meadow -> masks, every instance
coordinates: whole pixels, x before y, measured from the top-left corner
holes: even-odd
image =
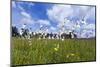
[[[62,40],[50,39],[42,39],[40,40],[36,38],[32,38],[31,41],[31,45],[28,44],[30,43],[28,39],[24,39],[13,37],[12,36],[11,52],[11,61],[12,65],[20,65],[35,64],[35,65],[40,64],[44,64],[59,63],[63,63],[78,62],[91,61],[95,61],[96,59],[96,46],[95,39],[67,39],[63,41]]]

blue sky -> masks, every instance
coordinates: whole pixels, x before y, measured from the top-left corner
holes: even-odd
[[[77,34],[79,38],[80,37],[86,38],[88,34],[88,37],[95,37],[95,22],[96,24],[95,19],[96,21],[95,14],[95,7],[93,6],[85,6],[75,5],[71,5],[55,4],[46,3],[30,2],[12,1],[12,25],[16,26],[20,29],[21,28],[23,24],[24,24],[28,25],[26,27],[28,28],[32,28],[33,33],[34,32],[39,31],[39,30],[41,26],[44,27],[45,32],[56,32],[56,33],[60,31],[62,31],[66,32],[74,30],[76,34]],[[61,27],[63,26],[63,31]]]

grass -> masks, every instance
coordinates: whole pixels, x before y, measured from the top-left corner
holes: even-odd
[[[63,41],[59,40],[51,40],[45,39],[39,40],[35,38],[34,40],[33,38],[31,39],[32,45],[29,45],[29,41],[26,39],[14,38],[13,36],[12,41],[12,58],[11,60],[13,65],[19,65],[34,64],[42,64],[57,63],[64,63],[73,62],[88,61],[95,61],[96,59],[96,51],[95,47],[96,49],[95,39],[67,39]]]

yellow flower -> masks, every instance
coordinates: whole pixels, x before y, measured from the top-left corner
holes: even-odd
[[[71,56],[72,56],[76,55],[72,53]]]
[[[54,48],[55,51],[58,51],[58,48]]]
[[[69,58],[69,55],[65,56],[68,58]]]

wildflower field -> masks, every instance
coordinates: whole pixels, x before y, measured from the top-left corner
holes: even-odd
[[[62,40],[50,39],[41,39],[41,40],[34,38],[31,39],[31,43],[33,44],[29,45],[29,41],[28,39],[24,39],[18,38],[13,37],[12,39],[11,50],[11,61],[12,65],[19,65],[34,64],[44,64],[59,63],[66,63],[73,62],[88,61],[95,61],[96,59],[96,51],[95,47],[96,49],[95,39],[67,39],[63,41]]]

